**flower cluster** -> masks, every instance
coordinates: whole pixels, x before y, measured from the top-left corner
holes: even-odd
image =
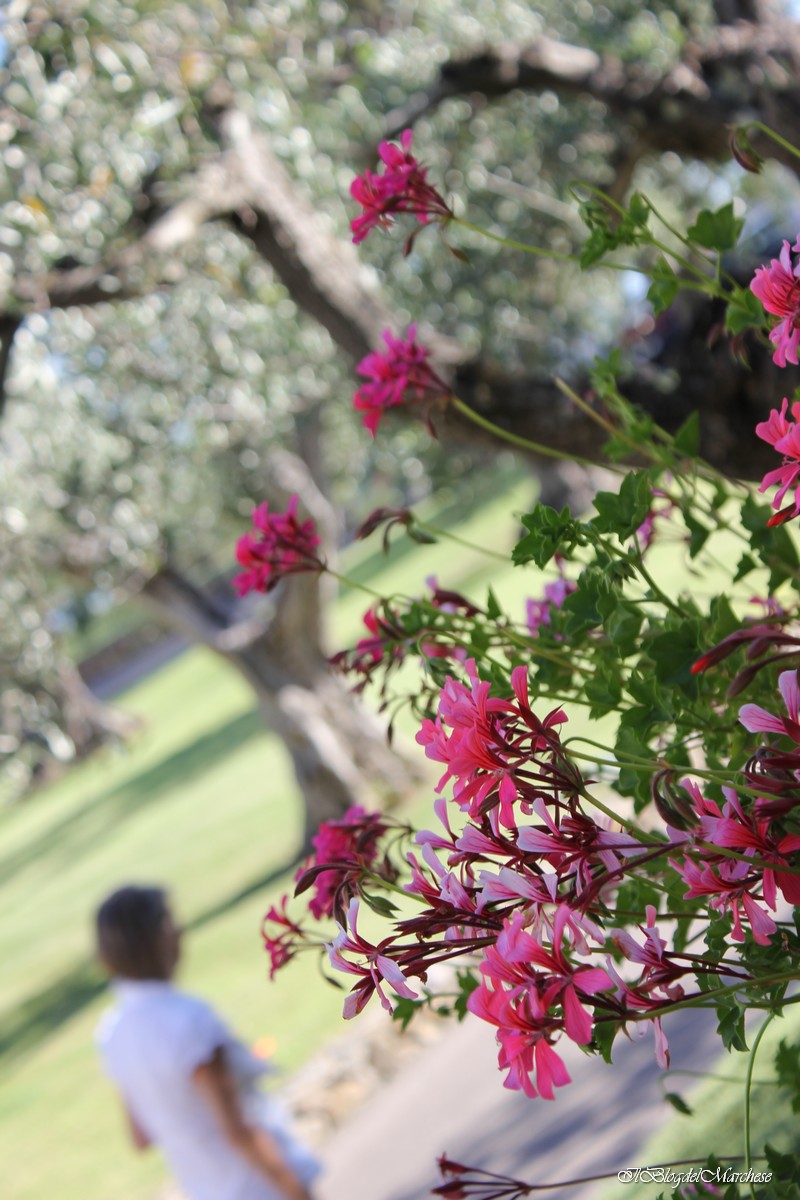
[[[531,636],[538,636],[540,627],[550,625],[553,608],[560,609],[568,596],[577,590],[577,584],[561,574],[557,579],[545,585],[543,597],[539,599],[527,599],[526,604],[526,623]]]
[[[323,823],[313,838],[314,855],[296,874],[296,896],[313,887],[313,893],[309,901],[309,911],[316,920],[335,914],[342,917],[349,903],[358,894],[358,886],[363,877],[374,870],[379,856],[380,843],[390,824],[381,815],[368,813],[361,806],[352,806],[342,817]],[[381,877],[390,880],[397,876],[387,859],[383,860]]]
[[[773,409],[768,420],[756,425],[756,434],[783,455],[783,462],[781,466],[765,475],[759,490],[763,492],[778,484],[778,489],[771,506],[779,511],[767,522],[772,527],[800,515],[800,425],[796,424],[800,416],[800,402],[793,403],[791,411],[795,420],[788,420],[786,415],[789,401],[784,397],[780,412]],[[794,489],[791,504],[781,507],[786,494],[790,489]]]
[[[272,590],[286,575],[323,570],[323,564],[316,551],[320,543],[313,520],[300,521],[297,515],[299,497],[292,494],[285,512],[271,512],[266,501],[258,506],[253,513],[253,529],[239,539],[236,546],[236,559],[244,570],[234,578],[234,585],[240,597],[252,591],[267,592]]]
[[[515,803],[521,799],[528,813],[533,802],[542,795],[550,796],[553,788],[575,794],[581,786],[580,775],[562,751],[556,729],[568,719],[561,709],[554,710],[542,721],[530,708],[526,667],[515,667],[510,676],[514,699],[492,696],[490,682],[480,679],[473,659],[466,662],[469,685],[449,676],[440,695],[437,718],[424,720],[416,741],[425,748],[426,756],[447,766],[436,791],[441,791],[450,780],[455,778],[454,799],[473,819],[489,812],[493,826],[516,827]]]
[[[426,406],[426,419],[430,425],[429,410],[435,400],[446,401],[450,394],[450,389],[429,364],[430,351],[417,341],[416,326],[411,324],[404,338],[395,336],[387,329],[382,334],[387,349],[373,351],[362,360],[356,370],[369,381],[358,388],[353,401],[355,409],[363,414],[363,424],[374,437],[383,414],[391,408],[414,401],[423,402]]]
[[[409,654],[417,653],[424,659],[452,659],[463,662],[467,656],[465,650],[455,642],[452,620],[441,620],[442,615],[469,617],[476,615],[481,611],[460,593],[440,588],[433,576],[426,580],[431,590],[430,596],[418,601],[390,602],[369,607],[362,619],[368,633],[350,649],[339,651],[329,659],[332,666],[359,679],[353,690],[359,693],[378,671],[384,675],[384,689],[389,673],[404,662]]]
[[[784,241],[779,258],[771,260],[770,265],[758,268],[750,285],[752,291],[761,301],[766,311],[781,318],[770,333],[770,339],[775,346],[773,360],[779,367],[785,367],[788,362],[798,365],[798,347],[800,343],[800,264],[792,264],[791,253],[800,253],[800,238],[791,249],[788,241]]]
[[[653,436],[610,385],[602,392],[613,417],[652,461],[597,502],[597,516],[581,523],[542,506],[522,519],[526,530],[513,561],[559,572],[526,610],[528,637],[504,616],[491,588],[484,611],[431,580],[431,598],[384,600],[365,613],[366,635],[332,661],[364,684],[377,674],[385,678],[413,654],[425,661],[425,679],[410,699],[422,722],[415,741],[440,768],[432,827],[417,832],[357,807],[319,829],[313,857],[296,876],[296,896],[307,895],[309,921],[335,923],[335,933],[315,933],[288,914],[286,900],[267,914],[264,937],[273,973],[306,945],[325,946],[331,968],[351,977],[343,1015],[353,1018],[374,998],[404,1021],[426,1004],[474,1014],[493,1028],[506,1087],[549,1100],[569,1081],[567,1045],[606,1055],[615,1037],[637,1026],[652,1029],[657,1064],[669,1067],[666,1018],[686,1006],[716,1007],[722,1028],[740,1020],[743,996],[775,1009],[794,974],[780,966],[781,954],[797,952],[796,935],[781,906],[800,904],[800,687],[795,669],[781,673],[782,714],[746,703],[738,715],[744,730],[764,737],[736,772],[727,747],[732,725],[716,678],[687,678],[702,609],[693,600],[673,595],[643,560],[659,521],[672,513],[683,522],[693,560],[716,529],[705,524],[733,493],[718,480],[713,505],[696,502],[679,477],[696,441],[692,427],[682,439]],[[436,402],[470,413],[433,366],[413,324],[403,337],[384,331],[383,346],[361,361],[354,405],[373,437],[387,410],[415,403],[428,419]],[[454,218],[413,153],[408,131],[398,144],[381,144],[379,171],[364,173],[351,188],[363,211],[351,224],[355,243],[407,212],[422,225]],[[732,632],[734,609],[720,597],[709,607],[710,649],[690,667],[695,677],[742,649],[747,661],[729,683],[729,700],[767,667],[797,663],[800,639],[789,631],[782,590],[763,602],[764,615]],[[800,360],[800,238],[755,274],[751,291],[777,319],[770,335],[776,364]],[[755,432],[784,458],[760,488],[777,488],[771,526],[800,516],[800,403],[786,401]],[[576,696],[594,715],[621,715],[618,743],[599,756],[590,737],[564,737],[563,697]],[[443,1160],[442,1195],[526,1195],[525,1185]],[[431,532],[406,509],[379,509],[367,519],[363,532],[402,525],[409,536],[431,541]],[[697,235],[708,247],[729,237],[725,212],[701,214]],[[784,545],[786,537],[756,533],[734,580],[755,569],[764,541]],[[789,552],[768,563],[772,592],[788,583],[794,567]],[[630,209],[631,246],[648,239],[641,197]],[[616,814],[607,798],[608,768],[619,767],[614,783],[626,800]],[[525,656],[533,660],[536,685],[553,703],[534,700]],[[560,639],[563,605],[572,614],[570,646]],[[727,286],[717,272],[708,289],[718,296]],[[583,774],[584,761],[599,769],[600,784]],[[621,244],[603,227],[606,248]],[[301,559],[316,563],[314,542]]]
[[[389,228],[396,213],[412,213],[421,224],[449,220],[453,215],[452,209],[436,189],[428,182],[426,169],[411,152],[412,130],[405,130],[401,136],[400,146],[390,142],[382,142],[378,149],[381,167],[377,173],[367,170],[351,183],[351,194],[364,211],[351,222],[353,242],[357,244],[363,241],[374,228]]]
[[[670,1007],[696,995],[698,971],[749,978],[745,970],[671,949],[658,929],[656,909],[648,906],[640,940],[625,928],[607,928],[619,887],[649,864],[684,881],[687,898],[710,897],[711,908],[732,919],[732,941],[744,940],[743,918],[758,943],[776,928],[762,904],[772,906],[776,887],[789,899],[796,894],[791,859],[800,839],[767,827],[768,817],[746,811],[732,795],[723,810],[687,780],[687,830],[667,829],[667,836],[615,828],[593,814],[584,781],[561,744],[559,730],[567,718],[560,708],[538,718],[530,705],[525,668],[513,669],[509,694],[496,695],[471,660],[465,664],[466,680],[449,677],[440,693],[437,716],[424,720],[418,739],[430,757],[446,766],[437,790],[452,789],[452,800],[441,794],[434,805],[441,828],[419,832],[407,858],[411,877],[403,890],[421,906],[414,915],[395,918],[389,901],[377,911],[394,917],[390,933],[375,943],[358,928],[359,901],[376,906],[375,888],[397,877],[379,845],[391,824],[357,810],[323,828],[317,838],[314,863],[299,876],[298,892],[316,886],[311,916],[335,913],[339,930],[327,948],[332,966],[357,978],[345,1004],[345,1016],[355,1016],[376,993],[384,1006],[424,1003],[427,977],[435,966],[463,957],[479,969],[464,1006],[495,1028],[506,1086],[549,1099],[570,1078],[556,1046],[562,1035],[582,1046],[592,1046],[598,1019],[616,1031],[643,1019],[653,1026],[658,1062],[668,1064],[668,1047],[661,1020]],[[287,954],[285,933],[273,953]]]

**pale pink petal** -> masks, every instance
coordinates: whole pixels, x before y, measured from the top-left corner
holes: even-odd
[[[795,669],[782,672],[779,678],[779,686],[788,714],[792,721],[797,722],[800,711],[800,686],[798,686],[798,673]]]
[[[749,732],[766,732],[785,733],[785,728],[782,720],[755,704],[744,704],[739,711],[739,721]]]
[[[655,1038],[656,1060],[659,1066],[665,1070],[669,1068],[670,1060],[668,1040],[662,1026],[661,1019],[657,1017],[653,1019],[653,1023]]]
[[[383,978],[394,990],[398,995],[408,999],[418,999],[418,993],[412,990],[398,965],[392,959],[379,954],[376,959],[376,965]]]

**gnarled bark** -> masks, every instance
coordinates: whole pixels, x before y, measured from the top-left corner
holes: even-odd
[[[166,566],[145,583],[139,596],[159,622],[195,644],[206,645],[242,674],[253,689],[266,724],[283,740],[293,763],[305,804],[305,844],[322,821],[341,815],[351,805],[367,801],[375,791],[392,800],[406,794],[415,777],[410,767],[388,746],[381,724],[357,703],[338,678],[330,674],[312,626],[297,624],[294,637],[287,637],[288,623],[275,627],[252,620],[232,624],[229,611],[199,589],[173,566]],[[284,581],[286,607],[306,607],[306,594],[316,591],[317,579],[309,576]]]

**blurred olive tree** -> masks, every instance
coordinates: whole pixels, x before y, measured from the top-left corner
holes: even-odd
[[[374,238],[358,259],[349,242],[347,192],[353,172],[373,163],[375,142],[413,123],[420,153],[459,204],[468,195],[471,220],[571,253],[586,236],[568,192],[576,175],[623,196],[640,170],[667,207],[731,193],[725,170],[686,159],[717,161],[727,153],[726,122],[768,105],[771,124],[797,139],[798,26],[770,3],[552,0],[439,0],[435,3],[316,0],[182,3],[168,0],[10,0],[0,30],[0,455],[0,662],[1,756],[30,771],[43,750],[64,759],[122,727],[87,691],[63,644],[76,596],[96,609],[134,595],[164,624],[224,655],[253,684],[267,722],[287,740],[305,797],[308,830],[361,795],[366,782],[396,793],[408,784],[407,768],[387,749],[381,732],[325,669],[325,586],[308,577],[290,581],[260,608],[242,610],[226,592],[208,590],[254,502],[295,492],[323,530],[326,555],[334,556],[352,508],[418,495],[427,478],[486,454],[472,433],[449,421],[447,459],[418,428],[396,428],[370,446],[349,409],[353,364],[375,344],[382,328],[419,319],[462,393],[537,440],[585,447],[595,435],[557,399],[549,374],[555,366],[577,371],[618,328],[637,293],[609,273],[597,273],[591,288],[548,259],[524,275],[502,246],[481,247],[481,290],[474,291],[474,272],[444,250],[419,246],[402,260],[395,245]],[[645,405],[681,396],[672,420],[683,419],[686,405],[716,404],[711,419],[744,404],[739,369],[710,393],[708,377],[720,378],[719,359],[694,368],[688,394],[676,365],[692,343],[692,321],[674,324],[630,380],[634,396]]]

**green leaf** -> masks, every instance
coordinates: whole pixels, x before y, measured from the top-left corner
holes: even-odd
[[[529,531],[516,545],[512,554],[512,560],[515,565],[523,565],[531,561],[541,568],[545,567],[559,550],[566,554],[578,544],[583,544],[585,538],[580,523],[574,520],[566,506],[559,512],[543,504],[537,504],[531,513],[523,515],[521,519],[522,525]]]
[[[638,227],[644,228],[647,224],[650,212],[650,208],[644,196],[638,192],[634,192],[631,197],[628,210],[630,218],[633,224]]]
[[[664,1099],[669,1103],[681,1114],[689,1116],[693,1115],[693,1110],[679,1094],[670,1092],[664,1095]]]
[[[743,218],[737,218],[734,214],[733,202],[729,202],[717,211],[703,210],[699,213],[696,221],[687,231],[689,238],[704,248],[721,252],[732,249],[736,245],[743,223]]]
[[[740,560],[735,574],[733,578],[733,582],[737,582],[753,571],[757,569],[758,565],[751,555],[744,553]]]
[[[646,710],[627,710],[623,716],[615,746],[615,752],[619,757],[626,756],[642,759],[646,762],[654,760],[654,755],[647,744],[638,734],[647,730]],[[652,800],[650,788],[652,770],[638,769],[621,764],[617,784],[619,791],[626,795],[634,797],[636,811],[639,811]]]
[[[741,620],[734,611],[727,596],[722,594],[712,598],[709,608],[710,637],[715,643],[720,641],[741,627]]]
[[[598,1051],[605,1062],[610,1064],[612,1060],[612,1048],[618,1029],[613,1021],[595,1022],[592,1035],[592,1046]]]
[[[471,993],[477,989],[480,985],[479,981],[471,971],[467,970],[459,970],[457,973],[457,982],[459,989],[459,994],[454,1003],[453,1008],[458,1020],[461,1021],[466,1017],[468,1011],[467,1006],[467,1001]]]
[[[696,676],[691,673],[691,666],[700,655],[702,649],[699,622],[685,621],[679,628],[667,631],[655,637],[647,646],[647,654],[654,664],[656,677],[660,683],[678,687],[686,694],[693,698],[697,695],[698,687]]]
[[[628,681],[628,690],[631,696],[638,704],[645,715],[640,721],[640,726],[648,730],[654,725],[670,721],[674,718],[674,709],[665,690],[661,685],[655,673],[644,663],[644,669],[632,673]],[[630,719],[627,715],[623,717],[623,723],[627,723]],[[631,727],[637,727],[633,723]]]
[[[659,314],[669,307],[680,289],[680,280],[664,256],[662,254],[656,262],[651,273],[652,281],[647,293],[647,298],[651,304],[655,315]]]
[[[632,471],[625,476],[618,494],[610,492],[599,492],[595,498],[596,515],[589,524],[600,533],[614,533],[623,540],[633,535],[646,518],[652,503],[652,486],[650,474],[646,471]]]
[[[487,595],[487,618],[491,621],[497,621],[503,615],[503,611],[491,586],[489,585]]]
[[[600,260],[608,249],[613,248],[613,241],[604,230],[597,228],[591,231],[582,248],[579,259],[579,264],[584,270]]]
[[[589,373],[591,383],[595,390],[602,396],[611,394],[615,396],[617,389],[617,378],[623,369],[621,350],[617,347],[606,357],[596,356],[593,361]]]
[[[646,296],[652,307],[654,315],[658,315],[668,309],[673,302],[680,289],[679,280],[675,277],[671,279],[654,279],[649,286]]]
[[[748,1047],[746,1042],[744,1024],[744,1013],[736,1004],[728,1005],[723,1003],[717,1006],[717,1014],[719,1018],[717,1030],[724,1045],[728,1050],[734,1049],[740,1051],[747,1051]]]
[[[681,426],[674,437],[675,449],[688,456],[693,457],[699,453],[700,445],[700,416],[698,411],[694,411]]]
[[[683,514],[685,523],[690,533],[689,554],[690,558],[694,559],[705,544],[712,531],[694,516],[691,511],[687,509]]]
[[[363,899],[370,908],[379,915],[389,918],[393,917],[397,912],[397,906],[385,896],[368,893],[362,889],[360,894]]]
[[[604,621],[604,627],[620,658],[625,658],[635,650],[644,617],[641,608],[622,602],[615,596],[614,606],[610,614]]]
[[[739,334],[752,327],[759,328],[763,326],[765,318],[764,309],[762,303],[748,288],[736,287],[732,292],[726,309],[725,320],[725,327],[727,332],[733,335]]]
[[[793,1112],[800,1112],[800,1044],[790,1044],[784,1039],[780,1043],[775,1055],[775,1066],[777,1078],[780,1085],[789,1089],[791,1096],[791,1106]]]
[[[394,996],[394,1006],[392,1014],[392,1019],[400,1023],[404,1032],[418,1010],[424,1008],[424,1002],[419,1000],[414,1000],[409,998]]]
[[[601,599],[608,596],[611,586],[605,572],[596,566],[590,566],[581,573],[578,583],[578,588],[565,599],[560,611],[564,621],[564,631],[569,638],[574,639],[586,630],[602,624],[602,614],[599,607]]]
[[[622,692],[621,682],[618,676],[613,674],[610,668],[603,663],[599,668],[597,674],[592,677],[587,678],[584,689],[586,698],[590,704],[590,719],[596,719],[617,709],[621,700]]]
[[[771,594],[793,574],[798,565],[798,554],[792,538],[784,526],[767,527],[767,523],[773,512],[769,506],[758,502],[749,494],[742,506],[740,514],[743,526],[750,534],[750,548],[753,554],[757,554],[765,565],[770,566],[771,572],[768,586]]]

